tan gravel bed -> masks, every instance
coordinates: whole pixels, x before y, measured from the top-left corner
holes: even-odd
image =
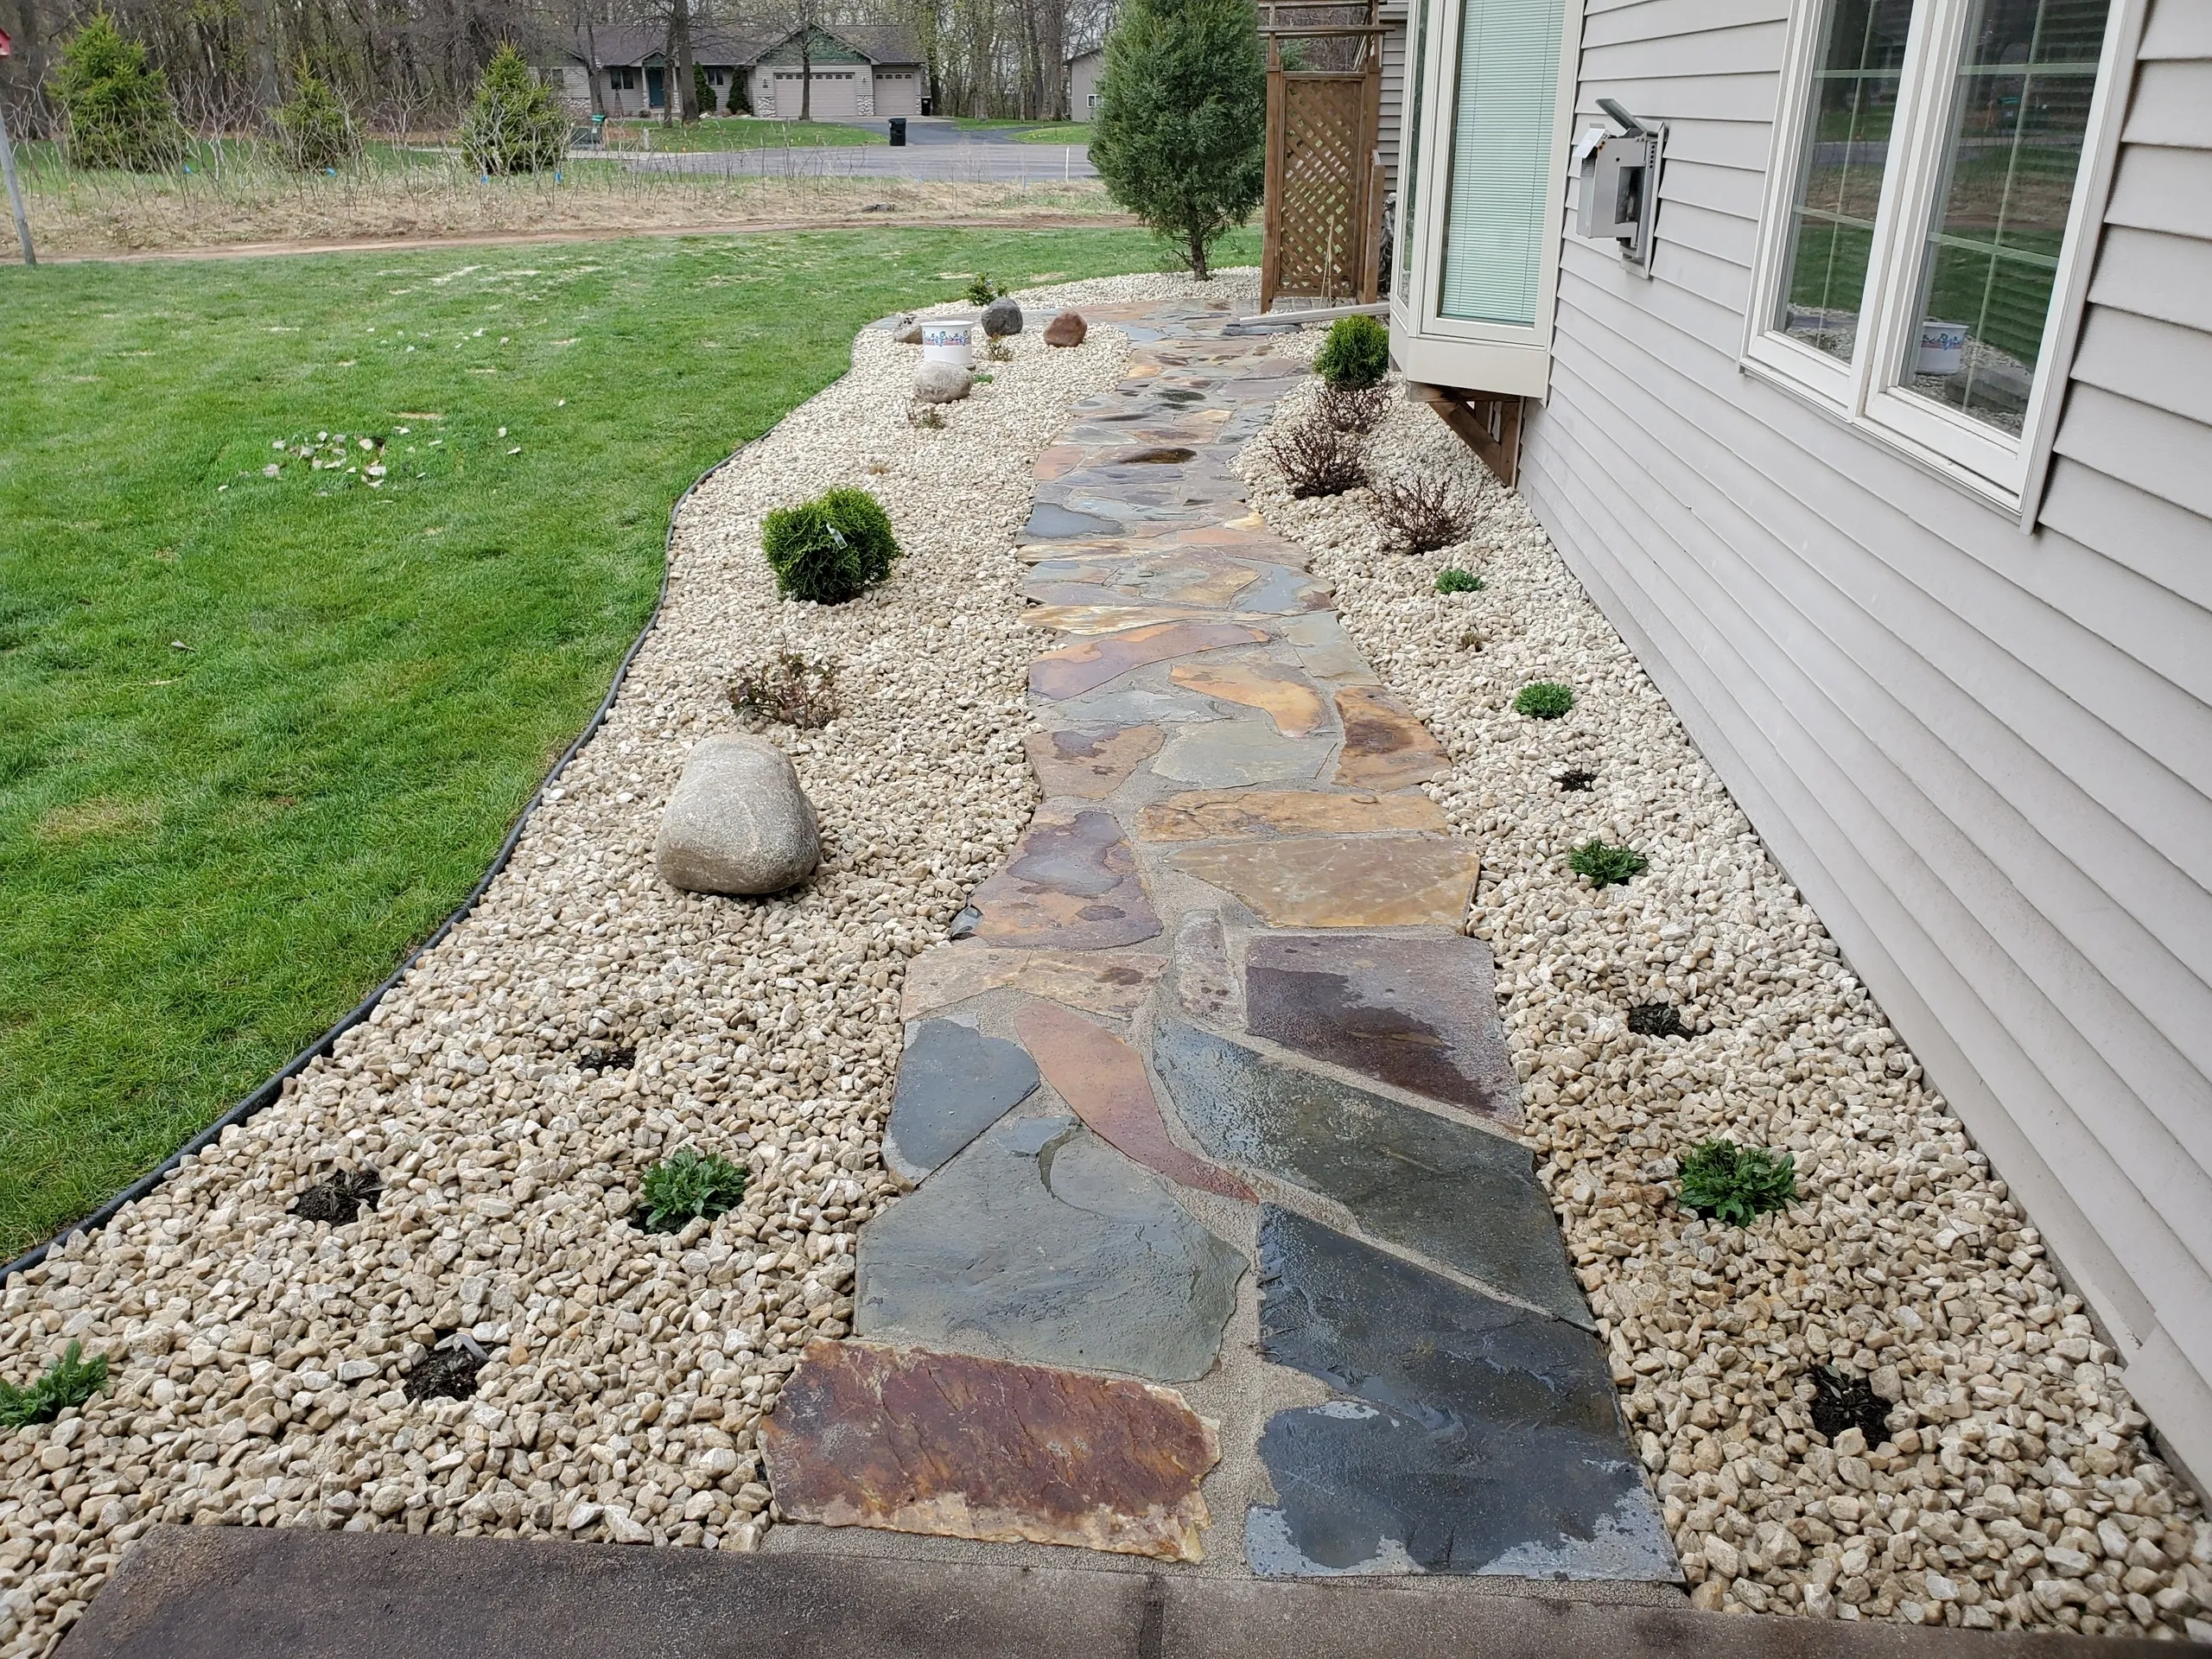
[[[479,908],[288,1093],[102,1230],[56,1249],[0,1297],[0,1375],[25,1382],[73,1339],[114,1362],[115,1387],[58,1421],[0,1438],[0,1655],[40,1653],[75,1619],[130,1541],[160,1521],[445,1531],[753,1548],[767,1522],[753,1434],[804,1338],[847,1328],[854,1230],[887,1196],[879,1145],[898,1053],[903,969],[1001,859],[1033,809],[1023,681],[1031,651],[1011,544],[1033,496],[1032,463],[1082,397],[1121,378],[1127,340],[1103,327],[1076,350],[1048,350],[1034,326],[939,431],[909,427],[906,403],[917,353],[873,330],[855,341],[854,368],[697,490],[678,523],[668,604],[604,727],[562,778]],[[824,868],[798,893],[765,901],[684,897],[654,877],[652,837],[690,742],[735,726],[724,687],[734,669],[785,645],[837,664],[845,714],[819,733],[778,729],[824,821]],[[885,500],[907,553],[888,585],[835,611],[777,601],[758,545],[760,514],[837,483],[865,486]],[[741,1209],[673,1236],[645,1234],[627,1221],[644,1168],[683,1144],[726,1154],[752,1172]],[[461,1330],[486,1353],[474,1398],[410,1402],[400,1384],[435,1337]],[[377,1171],[385,1192],[375,1210],[336,1226],[289,1213],[301,1192],[340,1169]],[[1033,312],[1174,290],[1179,279],[1142,276],[1077,284],[1030,301]]]
[[[1491,943],[1540,1167],[1611,1352],[1622,1401],[1701,1606],[1826,1617],[2212,1637],[2195,1616],[2212,1598],[2212,1538],[2195,1496],[2155,1454],[2107,1347],[2046,1260],[2040,1239],[1625,646],[1566,567],[1534,518],[1426,408],[1398,400],[1370,445],[1377,475],[1433,467],[1459,479],[1478,516],[1465,543],[1420,556],[1382,550],[1366,493],[1294,501],[1258,444],[1241,463],[1269,523],[1313,548],[1354,640],[1449,748],[1453,769],[1431,789],[1455,830],[1479,842],[1486,867],[1468,930]],[[1713,1135],[1794,1154],[1802,1200],[1745,1230],[1699,1220],[1675,1201],[1676,1156]],[[1893,1402],[1890,1439],[1870,1449],[1849,1429],[1831,1445],[1812,1427],[1810,1367],[1840,1365]],[[1599,890],[1568,868],[1569,849],[1593,836],[1641,849],[1650,867],[1628,884]],[[1554,721],[1514,715],[1514,693],[1540,678],[1571,684],[1577,706]],[[1631,1035],[1626,1007],[1673,1003],[1689,1035]],[[1438,595],[1435,573],[1458,564],[1485,578],[1479,593]],[[1554,782],[1573,767],[1597,774],[1587,793]],[[1296,419],[1310,393],[1300,391],[1277,414]],[[1317,332],[1280,345],[1310,355]]]

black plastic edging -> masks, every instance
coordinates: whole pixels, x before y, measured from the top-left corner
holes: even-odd
[[[745,454],[748,442],[704,471],[687,487],[671,510],[664,549],[664,567],[653,610],[618,665],[610,688],[588,723],[562,754],[517,818],[487,870],[462,900],[386,979],[282,1069],[191,1139],[156,1168],[113,1196],[91,1215],[62,1227],[51,1237],[0,1268],[0,1283],[41,1263],[57,1243],[104,1226],[129,1205],[150,1192],[180,1167],[184,1159],[213,1145],[226,1129],[245,1121],[282,1097],[283,1085],[315,1060],[330,1055],[339,1037],[364,1020],[428,951],[438,944],[472,912],[495,878],[505,868],[537,808],[581,749],[603,725],[624,683],[632,664],[658,622],[668,591],[677,519],[692,496],[709,478]]]

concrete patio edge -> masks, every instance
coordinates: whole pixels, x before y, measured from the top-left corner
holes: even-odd
[[[2112,1659],[2174,1648],[2145,1641],[1704,1614],[1687,1609],[1556,1599],[1544,1586],[1438,1577],[1268,1582],[1059,1567],[935,1565],[825,1553],[797,1557],[304,1530],[160,1527],[138,1542],[59,1651],[61,1659],[291,1659],[468,1654],[482,1659],[616,1659],[772,1655],[779,1659],[922,1659],[952,1653],[976,1659],[1249,1659],[1296,1653],[1303,1659],[1382,1653],[1397,1659],[1554,1659],[1554,1656],[1696,1655],[1698,1659],[1915,1659],[1956,1653],[1972,1659],[2050,1659],[2096,1653]]]

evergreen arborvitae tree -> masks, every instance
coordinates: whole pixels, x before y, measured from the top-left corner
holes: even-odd
[[[537,80],[519,53],[511,45],[503,45],[481,75],[461,127],[460,142],[471,164],[485,174],[501,175],[536,171],[557,167],[564,153],[568,125],[548,89]]]
[[[1127,0],[1108,41],[1090,154],[1114,200],[1147,222],[1200,281],[1208,278],[1211,245],[1231,226],[1243,224],[1263,198],[1266,70],[1253,0]]]
[[[694,97],[690,115],[703,115],[714,112],[717,102],[705,67],[695,63],[693,67]]]
[[[731,116],[748,115],[752,113],[747,89],[747,71],[743,66],[733,68],[728,92],[727,111]]]
[[[146,46],[126,39],[105,11],[97,12],[63,48],[50,84],[67,118],[68,160],[78,167],[154,172],[175,165],[183,156],[184,137],[162,71],[149,65]]]
[[[292,99],[272,112],[289,160],[302,171],[320,171],[334,168],[353,159],[359,150],[359,141],[346,110],[327,81],[309,71],[303,61],[298,67]]]

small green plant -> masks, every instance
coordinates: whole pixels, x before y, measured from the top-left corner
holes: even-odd
[[[0,1427],[13,1429],[54,1420],[65,1408],[81,1407],[109,1384],[109,1360],[103,1355],[84,1359],[80,1343],[72,1340],[60,1357],[26,1389],[0,1380]]]
[[[1314,360],[1314,371],[1330,385],[1358,389],[1379,385],[1389,372],[1389,333],[1386,326],[1377,319],[1362,315],[1338,319],[1332,326]]]
[[[1009,290],[998,284],[988,275],[979,275],[971,280],[964,291],[965,297],[969,303],[981,307],[987,306]]]
[[[1516,696],[1513,705],[1516,712],[1529,717],[1548,720],[1561,717],[1573,709],[1575,699],[1573,690],[1563,684],[1549,682],[1536,682],[1524,686]]]
[[[802,505],[771,512],[763,522],[763,548],[782,595],[827,605],[841,604],[855,597],[870,583],[884,579],[900,552],[887,513],[873,496],[856,488],[836,488]]]
[[[985,346],[985,356],[993,361],[1006,362],[1013,360],[1013,351],[1006,340],[1000,338],[991,338]]]
[[[1784,1207],[1797,1198],[1793,1156],[1786,1152],[1778,1156],[1764,1147],[1741,1147],[1725,1139],[1714,1138],[1698,1143],[1681,1161],[1681,1201],[1701,1216],[1738,1227],[1746,1226],[1760,1214]]]
[[[150,66],[146,45],[126,38],[106,11],[98,11],[63,47],[50,86],[66,118],[67,159],[74,167],[150,173],[171,168],[183,158],[185,138],[162,69]]]
[[[1646,857],[1631,848],[1611,844],[1595,837],[1572,851],[1569,861],[1573,871],[1588,878],[1599,889],[1614,884],[1624,884],[1649,867]]]
[[[747,665],[730,683],[728,690],[734,710],[741,715],[768,722],[785,723],[802,729],[818,728],[836,717],[840,709],[835,689],[836,668],[830,662],[811,663],[799,652],[786,649],[767,662]]]
[[[271,111],[288,160],[298,170],[314,172],[327,171],[350,161],[359,153],[359,141],[346,110],[327,81],[309,71],[303,61],[298,67],[292,99]]]
[[[461,146],[470,164],[489,176],[550,170],[560,163],[565,149],[569,125],[548,88],[537,80],[519,53],[511,45],[503,45],[481,75],[461,128]]]
[[[641,1183],[641,1197],[645,1208],[645,1228],[652,1232],[676,1232],[694,1218],[711,1218],[734,1209],[742,1198],[747,1185],[747,1171],[718,1154],[702,1154],[694,1148],[683,1147],[646,1171]]]
[[[1436,593],[1446,594],[1478,591],[1485,585],[1480,576],[1459,567],[1448,567],[1437,574],[1434,584]]]

